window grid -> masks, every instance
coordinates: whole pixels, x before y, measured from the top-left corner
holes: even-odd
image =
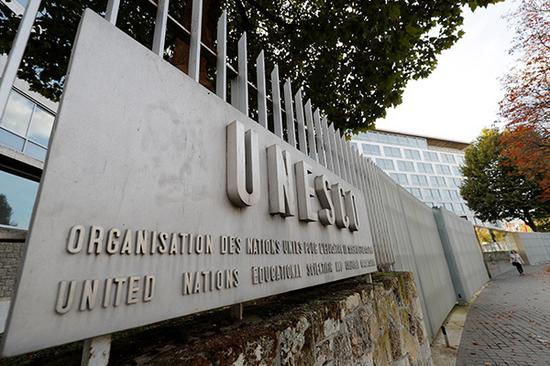
[[[417,150],[408,149],[404,149],[404,154],[406,159],[407,158],[413,160],[421,160],[420,152]]]
[[[439,164],[435,164],[436,171],[438,174],[447,175],[451,175],[451,171],[449,166],[447,165]]]
[[[362,146],[362,150],[365,155],[368,155],[381,156],[381,154],[379,146],[371,144],[363,143]]]
[[[431,163],[418,162],[417,165],[418,172],[432,174],[435,172]]]
[[[387,157],[393,157],[400,158],[402,157],[400,148],[387,146],[383,146],[384,155]]]
[[[423,151],[423,155],[425,160],[427,161],[434,162],[439,162],[438,154],[436,152],[428,151]]]
[[[393,161],[390,159],[376,158],[375,161],[378,166],[382,169],[393,170],[395,170],[394,167]]]
[[[415,172],[414,165],[412,162],[403,160],[397,160],[397,164],[398,170],[405,172]]]
[[[48,111],[40,106],[35,102],[16,90],[12,89],[6,110],[0,121],[0,143],[15,149],[39,160],[44,160],[48,146],[47,145],[51,133],[51,129],[53,125],[53,115]],[[29,109],[30,114],[25,120],[24,134],[23,130],[19,131],[9,127],[10,123],[7,120],[7,113],[10,103],[17,104],[17,98],[31,108]],[[33,136],[32,130],[40,131],[40,127],[35,124],[49,123],[47,136]],[[52,119],[47,121],[43,118]],[[46,144],[40,141],[38,141],[42,139]]]

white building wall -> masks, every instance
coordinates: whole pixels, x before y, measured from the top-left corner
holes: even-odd
[[[475,222],[474,215],[460,195],[459,188],[462,183],[463,176],[460,171],[460,167],[464,160],[464,151],[448,148],[435,148],[428,146],[427,139],[423,138],[380,132],[368,132],[368,133],[355,136],[352,140],[362,154],[370,158],[395,181],[430,207],[443,207],[460,216],[466,216],[470,221]]]

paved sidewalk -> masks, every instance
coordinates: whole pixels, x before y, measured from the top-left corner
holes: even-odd
[[[527,275],[520,277],[515,269],[493,279],[469,309],[458,353],[457,366],[522,365],[528,366],[543,365],[550,365],[550,273],[544,271],[549,265],[525,266]]]

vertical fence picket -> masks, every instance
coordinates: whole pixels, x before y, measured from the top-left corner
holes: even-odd
[[[355,165],[354,156],[354,150],[352,150],[352,144],[348,141],[347,140],[346,145],[346,146],[348,154],[349,163],[353,182],[356,187],[359,187],[358,180],[358,178]]]
[[[248,76],[247,53],[247,36],[245,32],[241,37],[238,42],[238,75],[236,79],[236,91],[238,95],[237,100],[238,109],[248,117]],[[232,92],[233,95],[233,89]]]
[[[311,100],[307,100],[305,107],[305,116],[307,127],[308,139],[309,151],[309,155],[312,159],[317,161],[317,153],[316,148],[315,133],[313,123],[313,116],[312,109]]]
[[[326,166],[328,169],[334,172],[333,159],[331,146],[328,127],[326,117],[323,117],[321,121],[321,125],[324,148],[325,152]]]
[[[365,181],[363,173],[363,170],[360,164],[361,155],[360,154],[356,149],[354,152],[355,166],[356,164],[356,166],[359,182],[361,189],[364,190],[365,185]]]
[[[298,128],[298,138],[299,148],[301,152],[307,155],[308,151],[307,152],[306,139],[305,129],[304,122],[304,111],[302,97],[302,88],[299,88],[295,96],[295,103],[296,113]]]
[[[350,183],[355,186],[356,185],[356,181],[353,168],[350,150],[350,143],[344,139],[346,138],[344,137],[343,136],[343,141],[344,155],[346,160],[346,164],[348,168],[349,178]]]
[[[342,151],[342,158],[346,172],[346,178],[348,182],[349,183],[353,185],[353,181],[352,179],[349,161],[347,155],[347,150],[345,138],[342,134],[340,140],[341,147]]]
[[[158,0],[157,11],[155,23],[153,42],[152,51],[163,58],[165,41],[167,26],[168,12],[169,6],[169,0]]]
[[[195,80],[195,81],[199,81],[200,69],[200,60],[201,42],[202,20],[202,0],[193,0],[192,7],[191,32],[190,44],[189,63],[189,76]]]
[[[280,85],[278,65],[275,65],[271,74],[272,97],[273,107],[273,114],[274,132],[278,137],[283,138],[282,121],[282,114],[280,92]]]
[[[268,126],[267,121],[267,110],[266,89],[265,72],[265,68],[264,51],[262,50],[259,54],[256,60],[257,89],[258,115],[258,121],[266,130]]]
[[[338,149],[336,133],[334,128],[334,124],[329,125],[329,132],[331,148],[333,157],[334,171],[335,174],[341,177],[341,172],[339,159],[338,154]]]
[[[291,83],[290,79],[287,79],[284,85],[284,97],[286,117],[286,125],[287,129],[288,143],[295,147],[296,147],[296,136],[294,118],[292,95],[292,90]]]
[[[340,177],[345,180],[347,180],[347,175],[346,168],[343,156],[342,143],[340,131],[341,130],[337,129],[335,131],[335,136],[337,151],[338,161],[340,169]]]
[[[105,14],[105,19],[111,23],[111,24],[115,25],[117,20],[120,4],[120,0],[108,0],[108,1]]]
[[[226,92],[227,88],[226,84],[227,80],[227,14],[224,10],[217,23],[217,44],[216,49],[217,53],[216,76],[216,93],[222,100],[226,101],[227,97]]]
[[[41,1],[39,0],[31,0],[28,4],[21,20],[14,40],[5,65],[0,82],[0,117],[2,117],[4,111],[14,82],[16,78],[18,69],[22,59],[33,25],[35,19],[39,9]]]
[[[325,152],[323,138],[323,134],[321,126],[320,110],[316,109],[314,113],[314,122],[316,134],[315,135],[316,143],[318,154],[318,160],[321,165],[326,166]]]

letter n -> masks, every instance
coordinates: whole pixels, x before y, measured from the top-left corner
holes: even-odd
[[[234,121],[227,126],[227,159],[226,163],[227,175],[227,194],[230,201],[235,205],[239,207],[251,206],[257,203],[260,197],[260,180],[259,161],[258,138],[256,133],[251,130],[245,132],[243,124],[238,121]]]
[[[284,217],[290,216],[294,216],[295,212],[295,195],[292,189],[291,178],[292,176],[291,171],[290,154],[286,151],[282,151],[278,145],[275,144],[267,148],[268,172],[269,200],[270,213],[274,215],[280,215]]]

